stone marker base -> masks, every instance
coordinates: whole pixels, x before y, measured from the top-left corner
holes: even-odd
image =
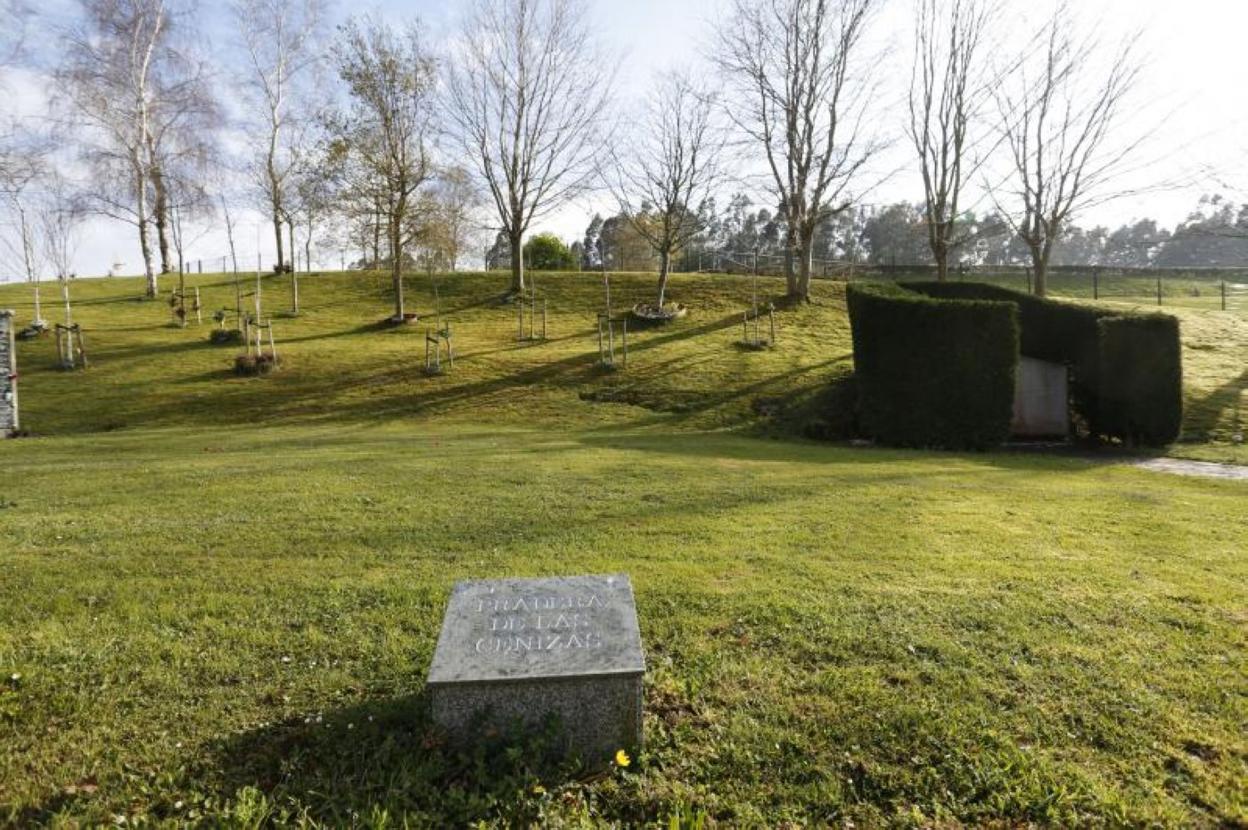
[[[576,758],[591,768],[609,765],[621,748],[631,755],[641,748],[642,736],[642,675],[585,678],[554,679],[500,683],[461,684],[429,688],[433,720],[458,743],[470,743],[480,739],[492,728],[504,732],[519,724],[525,728],[541,728],[551,716],[556,720],[558,745],[563,755]]]
[[[631,583],[625,574],[614,575],[466,581],[454,585],[427,680],[433,720],[458,742],[472,742],[495,730],[505,735],[516,727],[541,730],[553,716],[559,729],[558,740],[564,754],[594,769],[608,764],[619,750],[637,751],[642,739],[642,688],[644,661]]]

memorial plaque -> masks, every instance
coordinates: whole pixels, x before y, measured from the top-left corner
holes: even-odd
[[[626,574],[532,579],[506,579],[459,582],[453,589],[428,677],[433,720],[458,739],[471,740],[476,729],[508,727],[517,723],[535,727],[553,715],[559,723],[565,751],[592,765],[607,762],[620,749],[635,751],[641,744],[641,702],[644,661],[631,584]]]
[[[19,430],[17,387],[17,374],[15,340],[15,333],[13,327],[13,312],[8,310],[0,310],[0,438],[11,436]]]

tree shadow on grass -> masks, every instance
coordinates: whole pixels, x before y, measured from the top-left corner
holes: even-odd
[[[1244,425],[1244,414],[1241,407],[1244,397],[1248,392],[1248,368],[1239,377],[1230,380],[1201,397],[1190,402],[1186,408],[1184,428],[1187,433],[1203,438],[1215,432],[1221,424],[1229,418],[1232,429],[1242,432]]]
[[[540,783],[574,776],[575,768],[559,760],[555,728],[487,737],[473,746],[454,748],[429,719],[427,694],[420,694],[367,702],[329,712],[317,712],[269,724],[223,739],[211,752],[202,779],[214,781],[217,793],[233,818],[250,818],[255,826],[278,826],[309,819],[329,827],[378,823],[383,818],[399,826],[469,826],[480,820],[496,820],[508,826],[528,826],[540,820]]]

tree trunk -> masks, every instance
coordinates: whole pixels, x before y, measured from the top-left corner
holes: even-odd
[[[297,260],[296,253],[297,249],[295,241],[295,232],[293,220],[288,218],[286,222],[289,242],[288,248],[290,255],[290,269],[293,274],[297,269]]]
[[[274,273],[282,273],[284,262],[284,253],[282,229],[282,222],[280,214],[275,207],[273,215],[273,225],[275,233],[276,249],[276,260],[274,268]]]
[[[670,252],[663,250],[660,254],[660,263],[658,285],[658,307],[660,310],[664,307],[665,301],[665,294],[668,282],[670,263]]]
[[[69,280],[68,275],[61,275],[62,292],[64,305],[66,326],[73,326],[69,287]]]
[[[513,231],[509,236],[512,278],[511,283],[511,291],[516,294],[522,293],[525,288],[525,269],[523,255],[523,233]]]
[[[1050,252],[1041,246],[1033,246],[1031,251],[1034,271],[1033,291],[1034,295],[1042,298],[1047,296],[1047,273]]]
[[[937,278],[939,282],[946,282],[948,278],[948,248],[943,240],[937,240],[932,246],[933,256],[935,261],[937,273]]]
[[[133,163],[136,169],[137,217],[137,226],[146,282],[146,297],[151,298],[158,296],[158,286],[157,277],[152,265],[152,254],[149,237],[147,211],[146,184],[142,170],[136,159]]]
[[[405,321],[404,295],[403,290],[401,244],[399,236],[401,232],[396,223],[390,230],[389,237],[392,279],[395,299],[395,322],[401,323]]]
[[[797,271],[795,267],[795,250],[797,246],[797,235],[791,218],[786,229],[785,246],[785,268],[786,288],[788,296],[792,298],[798,298],[802,296]]]
[[[798,259],[797,292],[795,296],[791,290],[789,295],[798,297],[805,302],[809,302],[813,268],[813,255],[814,227],[802,232],[799,239]]]
[[[380,222],[380,216],[375,213],[373,220],[373,235],[372,258],[372,269],[380,269],[380,237],[381,233]]]
[[[150,175],[153,188],[154,200],[153,221],[157,232],[161,274],[170,274],[173,269],[170,259],[169,224],[169,217],[170,207],[168,203],[168,195],[162,172],[158,166],[153,165]]]

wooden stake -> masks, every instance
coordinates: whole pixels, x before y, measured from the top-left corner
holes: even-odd
[[[80,324],[75,324],[74,329],[77,336],[79,356],[81,357],[82,367],[84,369],[88,368],[88,360]]]

